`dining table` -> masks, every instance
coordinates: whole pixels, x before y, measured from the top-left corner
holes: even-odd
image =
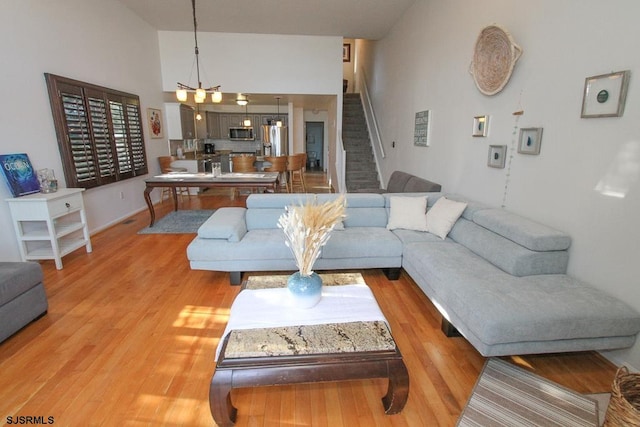
[[[275,172],[233,172],[218,174],[206,173],[172,172],[155,176],[145,180],[145,184],[144,197],[148,207],[150,215],[150,227],[153,227],[155,220],[155,211],[150,194],[155,187],[170,188],[174,203],[174,211],[178,211],[178,200],[176,189],[180,187],[217,188],[223,187],[234,188],[255,188],[269,190],[276,192],[278,188],[279,173]]]

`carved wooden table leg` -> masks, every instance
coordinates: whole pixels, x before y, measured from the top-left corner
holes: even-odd
[[[214,420],[219,427],[233,426],[235,422],[237,414],[237,410],[233,405],[231,401],[231,395],[233,371],[227,370],[215,371],[210,384],[209,398],[210,410]]]
[[[386,414],[390,415],[400,413],[404,407],[408,398],[409,388],[409,377],[408,372],[404,363],[402,360],[393,360],[386,362],[389,370],[389,377],[387,394],[382,399]]]
[[[150,196],[150,194],[154,187],[147,186],[144,191],[144,198],[147,204],[150,214],[150,227],[154,227],[153,226],[155,222],[155,213],[153,205]]]

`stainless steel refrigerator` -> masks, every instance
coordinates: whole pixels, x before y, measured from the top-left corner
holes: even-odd
[[[279,127],[275,125],[263,125],[264,143],[264,151],[265,155],[276,156],[283,156],[288,155],[288,130],[286,126]]]

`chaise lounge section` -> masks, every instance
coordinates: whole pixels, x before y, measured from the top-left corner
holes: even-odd
[[[625,303],[590,285],[566,274],[571,238],[566,234],[502,209],[493,208],[456,195],[439,193],[397,193],[377,194],[355,193],[346,195],[347,207],[343,230],[334,230],[315,266],[317,270],[384,268],[393,280],[401,266],[441,312],[443,320],[443,331],[451,335],[459,331],[482,355],[487,356],[617,349],[633,346],[640,328],[640,315]],[[297,268],[277,222],[287,205],[298,204],[316,198],[320,203],[338,196],[334,194],[257,194],[248,196],[246,208],[221,208],[202,226],[186,251],[192,268],[231,272],[231,283],[239,283],[242,271],[292,271]],[[430,213],[439,199],[465,203],[462,213],[444,239],[429,232],[402,228],[388,229],[387,225],[399,198],[425,198]]]

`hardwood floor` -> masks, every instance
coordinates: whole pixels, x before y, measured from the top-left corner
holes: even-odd
[[[185,252],[193,234],[139,235],[135,233],[148,225],[148,212],[144,211],[92,237],[93,253],[87,254],[81,249],[63,258],[64,270],[56,270],[53,261],[42,262],[50,312],[0,345],[0,424],[19,416],[52,417],[59,426],[213,426],[208,404],[208,386],[214,368],[213,353],[227,321],[228,310],[240,287],[230,287],[228,273],[190,270]],[[383,380],[356,381],[234,390],[233,400],[238,410],[238,426],[454,426],[471,392],[485,359],[462,338],[447,338],[440,332],[440,317],[436,309],[407,275],[392,283],[378,270],[362,270],[389,322],[410,374],[409,401],[400,415],[385,416],[381,402],[387,386]],[[616,368],[596,353],[586,353],[525,356],[507,359],[580,393],[609,392]],[[232,200],[225,194],[184,199],[185,208],[215,208],[228,205],[243,206],[245,197]],[[327,191],[322,174],[307,174],[307,184],[319,191]],[[156,207],[159,218],[172,208],[166,201]]]

